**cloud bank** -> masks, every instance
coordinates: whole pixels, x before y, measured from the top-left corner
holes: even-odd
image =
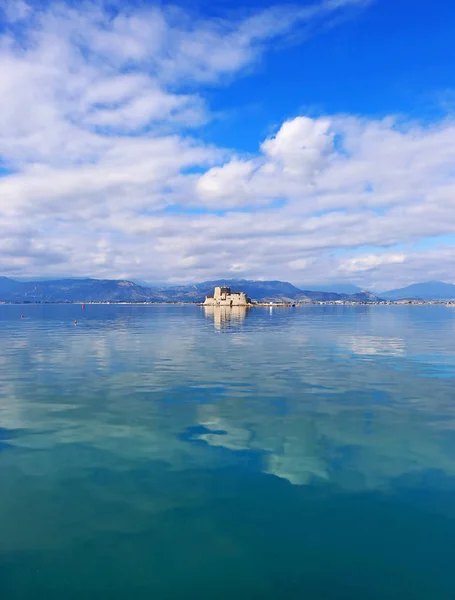
[[[0,273],[11,276],[83,275],[177,281],[190,281],[222,276],[287,279],[293,282],[347,280],[366,286],[380,287],[426,279],[454,280],[455,188],[455,124],[449,116],[441,122],[424,125],[394,116],[373,120],[353,115],[295,116],[275,127],[275,134],[258,142],[257,153],[247,155],[239,149],[205,144],[201,131],[215,116],[208,101],[210,91],[248,73],[271,50],[296,32],[304,37],[368,2],[360,0],[333,0],[301,8],[280,6],[230,19],[203,18],[174,7],[153,6],[109,8],[94,1],[73,6],[51,2],[44,10],[22,2],[3,2],[0,53]]]

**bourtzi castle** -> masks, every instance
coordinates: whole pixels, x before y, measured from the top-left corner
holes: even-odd
[[[230,307],[235,306],[246,306],[251,305],[251,299],[243,292],[231,292],[230,287],[215,287],[213,296],[206,296],[204,303],[207,306],[226,306]]]

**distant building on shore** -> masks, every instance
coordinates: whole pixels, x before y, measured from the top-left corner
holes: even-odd
[[[236,306],[247,306],[251,304],[250,298],[243,292],[231,292],[230,287],[215,287],[213,296],[206,296],[204,303],[205,306],[225,306],[229,307]]]

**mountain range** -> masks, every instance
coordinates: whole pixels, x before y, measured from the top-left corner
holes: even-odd
[[[429,281],[431,282],[417,283],[402,288],[381,292],[380,296],[385,299],[389,299],[393,300],[400,299],[442,300],[450,300],[455,299],[455,285],[448,283],[436,281]]]
[[[426,300],[455,299],[455,285],[441,282],[431,282],[416,284],[403,288],[388,291],[378,295],[352,286],[353,293],[343,293],[326,290],[301,289],[288,282],[278,281],[232,280],[217,280],[185,285],[163,286],[141,285],[135,282],[126,280],[73,279],[69,278],[52,280],[20,281],[0,276],[0,302],[114,302],[118,301],[139,302],[202,302],[206,295],[212,294],[215,286],[229,286],[234,291],[243,291],[253,300],[261,302],[272,302],[331,301],[342,300],[358,302],[373,302],[383,299],[422,299]]]
[[[342,294],[331,292],[300,289],[288,282],[276,281],[232,280],[218,280],[186,285],[150,287],[126,280],[71,279],[20,281],[0,276],[0,301],[7,302],[106,302],[110,301],[155,302],[202,302],[206,295],[212,294],[215,286],[229,286],[234,291],[243,291],[254,300],[263,302],[276,301],[298,302],[307,300],[324,301],[345,300],[360,301],[374,301],[378,298],[368,292],[361,291],[354,294]]]

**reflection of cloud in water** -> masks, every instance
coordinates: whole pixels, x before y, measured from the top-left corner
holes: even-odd
[[[206,318],[213,319],[215,329],[221,330],[222,329],[228,329],[232,327],[238,327],[242,325],[248,314],[249,308],[244,306],[235,306],[231,307],[219,306],[204,306],[203,309]]]
[[[296,438],[292,436],[286,437],[279,436],[274,440],[272,436],[265,439],[258,436],[258,429],[253,427],[251,431],[239,424],[235,424],[217,414],[217,408],[213,406],[201,406],[199,411],[201,416],[199,423],[214,433],[201,433],[197,437],[212,446],[219,446],[233,450],[262,450],[266,452],[264,467],[264,472],[286,479],[295,484],[306,484],[314,477],[327,479],[327,474],[324,465],[320,459],[311,455],[313,450],[304,437]]]
[[[236,426],[217,415],[217,409],[212,405],[203,405],[198,408],[199,418],[199,424],[203,426],[212,432],[219,432],[217,433],[202,433],[198,435],[198,438],[213,446],[221,446],[233,450],[244,450],[251,449],[250,441],[252,436],[251,432],[242,426]]]
[[[328,480],[329,478],[327,471],[327,467],[320,458],[312,456],[304,456],[301,452],[301,448],[297,446],[293,448],[285,446],[281,454],[277,455],[270,455],[268,459],[267,468],[265,472],[287,480],[291,483],[297,485],[304,485],[310,483],[316,479]]]
[[[373,336],[353,336],[347,336],[342,342],[342,346],[347,348],[350,351],[356,354],[363,355],[403,355],[406,350],[404,340],[397,337],[393,338]]]
[[[72,447],[90,449],[72,457],[71,476],[90,467],[120,470],[122,459],[132,464],[155,461],[180,470],[217,464],[219,460],[236,462],[235,451],[263,452],[262,470],[301,485],[318,479],[356,490],[386,488],[396,477],[436,469],[455,477],[453,381],[422,375],[421,367],[413,362],[411,353],[437,347],[441,356],[453,356],[454,342],[449,324],[450,310],[433,325],[427,313],[415,328],[416,314],[370,310],[357,319],[355,310],[341,313],[314,308],[289,311],[253,311],[241,336],[217,336],[214,344],[213,329],[204,327],[200,307],[169,308],[166,313],[136,311],[129,321],[108,328],[102,321],[74,328],[41,322],[35,327],[30,321],[19,338],[0,346],[0,427],[18,431],[10,442],[19,450],[17,457],[9,450],[0,452],[0,468],[9,461],[24,472],[50,474],[58,468],[60,449]],[[219,324],[241,324],[248,309],[220,311]],[[182,432],[199,424],[208,429],[197,436],[205,444],[191,444],[181,436]],[[356,355],[394,355],[393,367],[386,361],[361,362]],[[340,357],[337,348],[348,347],[354,356]],[[221,446],[228,454],[216,454]],[[100,312],[115,309],[89,308]],[[235,343],[242,338],[241,350]],[[68,465],[62,460],[62,473]],[[40,447],[41,455],[31,452]]]

